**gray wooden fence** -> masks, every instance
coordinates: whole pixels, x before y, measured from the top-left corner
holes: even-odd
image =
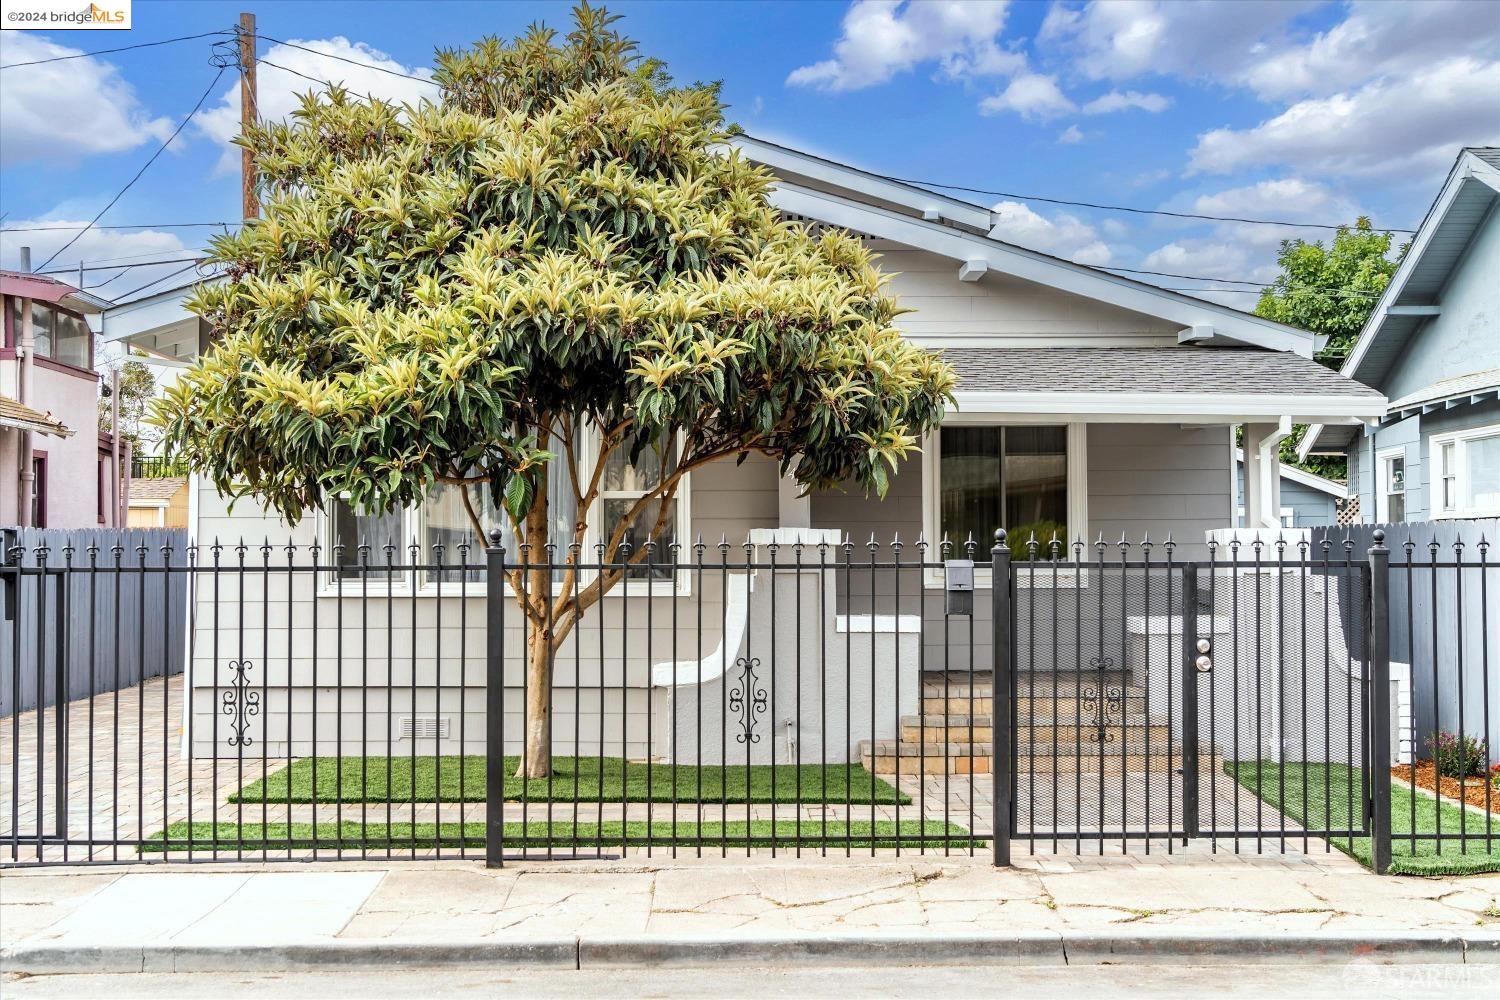
[[[1390,656],[1393,662],[1410,663],[1412,669],[1416,752],[1418,757],[1431,757],[1430,743],[1442,729],[1487,739],[1491,761],[1500,760],[1500,544],[1500,519],[1313,527],[1312,548],[1315,558],[1324,537],[1333,542],[1335,553],[1350,539],[1356,553],[1365,553],[1372,544],[1375,529],[1382,528],[1390,555]],[[1490,543],[1487,555],[1481,553],[1480,540]]]
[[[184,529],[12,529],[0,531],[3,557],[24,569],[72,567],[63,573],[0,572],[0,698],[0,717],[35,708],[39,699],[44,706],[54,704],[60,668],[65,669],[68,701],[128,687],[147,677],[181,674],[185,661],[188,573],[149,572],[151,567],[188,565],[188,537]]]

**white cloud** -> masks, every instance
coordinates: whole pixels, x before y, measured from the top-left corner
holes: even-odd
[[[998,217],[993,231],[996,237],[1005,241],[1088,265],[1108,264],[1113,255],[1111,248],[1102,240],[1094,227],[1067,213],[1058,213],[1051,220],[1035,212],[1023,203],[1006,200],[993,205],[992,210]]]
[[[1135,108],[1152,113],[1159,113],[1165,110],[1171,103],[1170,99],[1158,93],[1144,93],[1132,90],[1124,91],[1112,90],[1107,93],[1083,105],[1082,110],[1085,114],[1106,114]]]
[[[1077,106],[1059,89],[1055,76],[1024,72],[1012,78],[1004,91],[984,99],[980,104],[980,113],[988,115],[998,114],[1008,111],[1015,112],[1024,118],[1043,121],[1077,111]]]
[[[1236,240],[1222,240],[1185,238],[1164,245],[1146,256],[1139,265],[1142,269],[1214,278],[1227,278],[1267,283],[1274,279],[1276,271],[1273,255],[1254,253]],[[1190,290],[1187,294],[1247,311],[1253,308],[1258,290],[1250,285],[1208,285],[1199,290]],[[1173,278],[1142,276],[1143,278],[1169,287],[1197,289],[1196,284]]]
[[[82,261],[88,266],[104,263],[135,266],[110,270],[88,270],[84,278],[85,289],[107,299],[115,298],[183,267],[184,263],[148,264],[154,260],[175,260],[195,255],[176,233],[148,229],[127,231],[94,229],[87,231],[54,261],[45,270],[73,269],[68,273],[58,273],[53,277],[77,285],[77,265]],[[31,247],[32,267],[40,269],[52,254],[69,241],[87,222],[92,213],[82,218],[51,213],[42,219],[6,220],[6,228],[65,227],[0,233],[0,267],[15,269],[19,267],[21,246]],[[189,271],[181,276],[183,281],[192,278]]]
[[[1057,140],[1059,144],[1069,145],[1081,143],[1086,137],[1076,124],[1068,126],[1059,136]]]
[[[1500,94],[1500,61],[1483,62],[1470,56],[1457,56],[1425,67],[1405,79],[1382,78],[1357,89],[1296,103],[1281,113],[1247,129],[1220,128],[1202,134],[1190,155],[1190,173],[1225,173],[1261,165],[1292,164],[1299,170],[1336,174],[1373,174],[1439,170],[1453,159],[1459,146],[1500,142],[1500,116],[1496,112],[1495,94]]]
[[[1270,51],[1243,71],[1242,80],[1264,99],[1327,96],[1379,76],[1408,74],[1418,67],[1456,55],[1492,56],[1500,39],[1500,19],[1491,7],[1488,18],[1482,13],[1483,7],[1467,0],[1428,0],[1422,3],[1354,3],[1347,18],[1305,43]]]
[[[813,87],[833,91],[856,90],[882,83],[899,73],[908,72],[925,63],[935,63],[943,76],[956,79],[1013,73],[1024,66],[1024,56],[1001,48],[997,40],[1006,20],[1008,0],[856,0],[843,17],[841,38],[835,44],[833,57],[794,70],[787,78],[787,85]]]
[[[0,163],[7,167],[27,163],[72,163],[80,157],[128,151],[152,140],[162,141],[170,135],[174,125],[170,119],[151,116],[141,105],[133,88],[121,77],[116,67],[96,58],[88,57],[6,71],[0,90],[0,118],[4,123],[4,138],[0,145]],[[6,64],[74,55],[80,52],[24,32],[5,32],[1,61]]]
[[[1317,5],[1316,0],[1279,0],[1275,2],[1225,3],[1214,0],[1109,0],[1076,8],[1053,5],[1037,35],[1038,42],[1070,54],[1078,71],[1092,79],[1124,80],[1149,75],[1217,76],[1232,75],[1255,60],[1267,39],[1276,36],[1291,18]]]
[[[284,120],[298,106],[300,94],[326,89],[304,77],[341,84],[354,93],[399,102],[416,103],[424,98],[434,101],[439,93],[436,86],[391,75],[391,71],[430,79],[431,70],[424,67],[408,67],[364,43],[338,36],[329,39],[291,40],[302,49],[276,43],[260,56],[266,61],[257,68],[257,102],[262,120]],[[240,87],[237,80],[217,105],[202,111],[194,121],[203,133],[227,145],[218,167],[221,172],[237,168],[239,149],[228,145],[240,130]],[[390,72],[331,59],[304,50],[308,49],[380,67]]]

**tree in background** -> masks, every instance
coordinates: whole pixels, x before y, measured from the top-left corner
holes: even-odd
[[[133,454],[143,454],[145,445],[154,440],[154,435],[147,437],[152,429],[147,422],[150,406],[156,394],[156,381],[150,367],[143,362],[126,359],[119,365],[120,375],[119,387],[120,397],[119,406],[121,439],[130,442]],[[100,432],[111,433],[112,406],[109,394],[109,382],[105,379],[98,403],[98,419]]]
[[[1393,233],[1373,231],[1369,218],[1361,216],[1352,227],[1339,227],[1330,246],[1300,239],[1282,241],[1278,254],[1279,276],[1261,294],[1254,310],[1255,314],[1327,337],[1326,347],[1315,356],[1318,361],[1331,368],[1339,369],[1399,264],[1400,255],[1390,256]],[[1298,424],[1281,448],[1282,461],[1337,480],[1346,478],[1346,459],[1332,456],[1310,456],[1306,463],[1296,460],[1296,448],[1308,426]]]
[[[538,25],[510,43],[488,38],[469,50],[437,53],[438,101],[402,108],[337,89],[304,98],[290,123],[265,123],[236,140],[255,151],[265,216],[214,242],[211,256],[228,280],[198,289],[190,307],[213,328],[216,344],[166,392],[157,412],[167,446],[210,477],[223,495],[255,497],[293,522],[341,495],[368,513],[418,505],[438,487],[457,488],[477,537],[504,522],[530,562],[557,560],[563,568],[512,567],[508,580],[527,625],[526,777],[550,773],[552,665],[558,647],[596,602],[661,544],[684,478],[708,462],[764,454],[806,489],[846,482],[883,495],[892,469],[939,420],[954,377],[936,356],[905,341],[892,322],[900,311],[858,239],[782,220],[766,197],[773,177],[726,147],[731,134],[714,86],[673,87],[658,63],[640,59],[605,11],[580,5],[565,39]],[[640,499],[601,512],[602,478],[623,459],[652,468]],[[556,524],[553,490],[575,511],[571,523]],[[598,549],[582,552],[588,525],[601,527]]]

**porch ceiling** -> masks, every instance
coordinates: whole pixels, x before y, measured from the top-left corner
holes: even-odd
[[[1153,348],[952,348],[939,352],[960,376],[956,393],[959,415],[1067,416],[1071,419],[1140,422],[1167,421],[1218,423],[1273,420],[1286,416],[1300,422],[1357,423],[1383,416],[1386,401],[1381,393],[1296,354],[1281,351],[1182,346]]]

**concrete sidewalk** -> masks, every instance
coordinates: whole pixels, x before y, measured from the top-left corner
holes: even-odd
[[[1431,879],[1379,878],[1352,867],[1204,859],[1144,865],[1139,858],[1092,858],[1086,864],[1031,858],[1006,871],[969,859],[784,859],[525,862],[490,871],[473,862],[343,863],[10,871],[0,876],[0,923],[5,971],[259,970],[349,962],[371,965],[528,962],[571,967],[644,964],[823,962],[857,953],[862,963],[923,964],[946,961],[1031,963],[1152,959],[1323,961],[1365,956],[1396,961],[1500,962],[1500,876]]]

